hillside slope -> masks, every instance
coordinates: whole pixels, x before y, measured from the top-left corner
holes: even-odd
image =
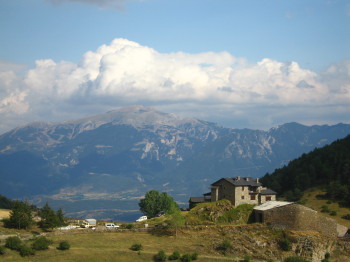
[[[347,138],[340,139],[327,146],[314,150],[308,154],[304,154],[300,157],[292,161],[287,166],[275,170],[272,174],[267,174],[261,178],[262,183],[287,197],[294,197],[297,199],[301,196],[300,191],[320,186],[324,187],[327,193],[326,197],[333,200],[340,200],[345,204],[350,205],[350,136],[345,137]]]

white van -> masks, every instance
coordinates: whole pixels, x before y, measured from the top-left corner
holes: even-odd
[[[148,219],[147,216],[142,216],[135,221],[138,222],[144,221]]]
[[[114,223],[105,223],[105,227],[108,228],[119,228],[119,225],[115,225]]]

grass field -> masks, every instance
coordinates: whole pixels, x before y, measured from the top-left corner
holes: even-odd
[[[0,218],[8,218],[10,214],[10,210],[6,209],[0,209]]]
[[[335,202],[332,202],[328,200],[322,199],[317,196],[323,195],[326,193],[325,192],[319,189],[314,189],[306,191],[302,199],[304,205],[313,209],[321,213],[321,210],[322,206],[327,205],[330,210],[335,211],[337,212],[336,216],[333,216],[328,213],[322,213],[325,216],[335,219],[338,223],[347,227],[350,228],[350,220],[342,219],[341,217],[345,215],[350,214],[350,208],[343,207],[339,206],[339,204]]]
[[[46,261],[51,262],[64,261],[85,262],[116,261],[120,262],[143,261],[153,261],[153,256],[163,249],[168,256],[177,249],[181,254],[197,252],[199,255],[199,261],[232,261],[233,257],[228,257],[218,254],[207,248],[211,244],[209,239],[204,239],[195,234],[192,236],[186,234],[182,234],[178,237],[172,236],[158,236],[145,232],[131,232],[98,233],[98,232],[83,234],[71,234],[56,236],[49,236],[47,237],[55,242],[48,251],[38,251],[34,256],[21,258],[18,252],[7,250],[7,254],[1,257],[2,261]],[[58,243],[63,240],[67,240],[71,245],[71,249],[66,251],[57,250]],[[140,252],[129,250],[134,243],[141,243],[143,248]]]

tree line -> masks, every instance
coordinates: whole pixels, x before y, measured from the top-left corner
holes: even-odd
[[[64,218],[64,214],[62,209],[54,210],[46,203],[44,207],[40,208],[29,204],[28,201],[12,201],[10,214],[9,218],[3,219],[4,226],[9,228],[24,229],[28,229],[32,227],[36,223],[34,220],[34,216],[36,215],[41,219],[37,223],[40,228],[47,230],[66,225]]]
[[[325,147],[314,150],[308,154],[304,154],[300,157],[290,162],[288,165],[276,170],[272,174],[267,173],[261,180],[264,185],[274,190],[280,195],[285,197],[290,201],[296,201],[300,199],[304,190],[315,187],[323,187],[326,191],[326,196],[330,199],[340,201],[346,205],[350,205],[350,135],[343,139],[340,139]]]

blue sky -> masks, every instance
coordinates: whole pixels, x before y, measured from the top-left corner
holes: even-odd
[[[350,1],[340,0],[139,0],[0,0],[0,119],[0,133],[30,121],[58,121],[106,111],[117,107],[138,104],[152,106],[164,111],[205,119],[233,127],[266,128],[292,121],[308,124],[320,124],[342,122],[350,122],[349,112],[350,96]]]

